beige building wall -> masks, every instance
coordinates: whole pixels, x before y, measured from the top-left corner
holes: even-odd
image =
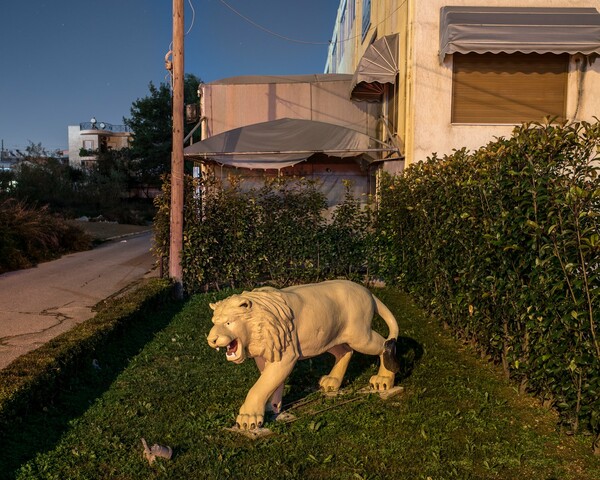
[[[246,83],[243,79],[232,79],[235,83],[223,83],[215,82],[202,86],[202,113],[205,118],[205,125],[202,138],[207,138],[237,128],[253,124],[285,118],[312,120],[343,126],[372,136],[376,135],[377,118],[380,107],[376,104],[349,102],[349,79],[337,81],[322,81],[314,83],[291,81],[287,84],[285,77],[250,77]]]
[[[450,124],[451,112],[452,74],[452,55],[447,56],[442,66],[438,60],[439,43],[439,14],[441,7],[449,5],[456,6],[493,6],[562,7],[593,7],[600,11],[600,0],[529,0],[525,2],[501,0],[454,0],[450,2],[441,0],[411,1],[414,6],[414,41],[410,47],[413,51],[414,65],[413,95],[409,97],[409,108],[413,113],[412,128],[406,129],[407,145],[407,164],[416,161],[423,160],[435,151],[440,155],[452,153],[453,149],[465,147],[474,150],[500,136],[510,136],[515,125],[454,125]],[[593,116],[600,114],[600,96],[593,92],[600,92],[600,62],[596,61],[585,74],[577,120],[593,120]],[[567,118],[573,121],[578,95],[578,75],[575,62],[571,57],[568,80],[567,105]]]
[[[515,125],[452,125],[451,120],[452,69],[452,55],[447,55],[442,65],[438,58],[439,47],[440,9],[445,6],[583,7],[600,9],[600,0],[530,0],[524,1],[502,0],[371,0],[371,24],[365,38],[361,40],[361,27],[362,13],[365,0],[356,0],[356,7],[353,61],[330,66],[328,71],[340,73],[353,73],[360,59],[373,39],[395,33],[399,33],[399,81],[397,86],[398,118],[397,135],[405,157],[405,165],[425,159],[435,152],[440,156],[461,148],[476,149],[501,136],[510,136]],[[571,57],[568,76],[567,119],[592,121],[600,112],[600,73],[600,58],[589,65],[584,75],[578,70],[578,63]]]

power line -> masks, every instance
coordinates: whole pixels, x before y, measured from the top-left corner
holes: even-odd
[[[192,17],[190,26],[186,32],[185,31],[185,35],[188,35],[192,29],[194,25],[195,20],[195,16],[196,12],[191,0],[188,0],[188,3],[191,9],[192,13]]]
[[[218,0],[233,12],[249,23],[258,28],[272,35],[291,42],[303,44],[318,45],[329,45],[331,42],[320,42],[308,41],[291,38],[273,31],[257,23],[251,19],[247,17],[230,5],[224,0]]]
[[[218,0],[224,5],[237,15],[254,26],[272,35],[291,42],[303,44],[318,45],[331,45],[333,41],[322,42],[308,41],[291,38],[273,31],[259,24],[241,13],[224,0]],[[399,6],[386,17],[374,26],[377,27],[388,19],[405,4],[407,0],[404,0]],[[337,39],[337,43],[344,43],[362,36],[362,32],[355,35],[344,39]]]

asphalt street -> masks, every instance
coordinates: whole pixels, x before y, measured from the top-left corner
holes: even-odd
[[[108,242],[92,250],[68,255],[57,260],[41,264],[34,268],[7,273],[0,276],[0,368],[7,366],[12,360],[44,343],[94,315],[92,307],[144,277],[157,275],[155,261],[150,252],[152,238],[151,231]]]

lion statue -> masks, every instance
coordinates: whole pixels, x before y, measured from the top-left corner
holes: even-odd
[[[320,387],[326,391],[337,391],[341,384],[353,351],[380,356],[379,372],[370,379],[371,389],[380,390],[392,389],[398,366],[395,357],[395,344],[399,331],[397,322],[390,310],[365,287],[347,280],[333,280],[320,283],[292,286],[280,290],[266,287],[231,296],[210,306],[214,313],[212,320],[214,325],[207,337],[209,345],[214,349],[225,348],[227,360],[240,365],[246,358],[254,358],[261,373],[260,377],[249,391],[236,419],[237,426],[245,431],[263,427],[265,409],[278,414],[281,410],[284,383],[298,360],[309,358],[328,352],[334,355],[335,363],[330,373],[319,380]],[[383,318],[390,330],[387,341],[370,327],[375,312]]]

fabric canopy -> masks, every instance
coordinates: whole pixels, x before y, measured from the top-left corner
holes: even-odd
[[[370,149],[371,140],[369,136],[342,126],[316,121],[284,118],[277,120],[249,125],[224,132],[184,148],[184,157],[206,159],[230,166],[254,169],[279,169],[290,166],[305,160],[316,152],[338,157],[351,157],[374,151],[388,150],[386,149]]]
[[[224,78],[210,82],[211,85],[269,84],[307,83],[344,81],[352,78],[352,74],[338,74],[328,73],[326,74],[311,74],[289,75],[247,75]]]
[[[368,47],[360,61],[355,71],[351,85],[351,99],[361,101],[381,101],[383,92],[383,84],[389,83],[395,84],[398,71],[398,33],[380,38]]]
[[[446,54],[457,53],[513,53],[517,52],[528,53],[554,53],[585,54],[600,53],[600,15],[595,8],[529,8],[507,7],[462,7],[450,6],[441,8],[440,23],[440,45],[439,58],[442,63]]]

